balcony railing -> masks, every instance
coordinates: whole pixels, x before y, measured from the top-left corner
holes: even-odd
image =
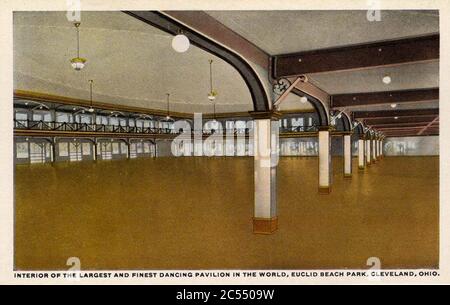
[[[175,135],[180,134],[184,131],[181,129],[177,131],[170,128],[142,127],[131,126],[111,125],[99,124],[79,123],[57,122],[36,121],[30,120],[20,120],[14,119],[14,128],[22,130],[39,130],[58,131],[81,132],[118,133],[149,134],[171,134]],[[280,133],[316,132],[318,130],[317,126],[297,126],[293,127],[280,127]],[[250,128],[235,128],[233,129],[223,129],[223,134],[244,135],[250,135]],[[214,130],[201,130],[202,135],[208,136],[218,132]],[[195,134],[199,132],[194,130],[191,132]]]
[[[54,122],[39,121],[25,120],[18,120],[14,119],[14,129],[35,130],[67,131],[88,132],[94,132],[117,133],[132,133],[155,134],[179,134],[180,131],[176,132],[175,130],[168,128],[141,127],[137,127],[114,125],[95,124],[83,123]]]

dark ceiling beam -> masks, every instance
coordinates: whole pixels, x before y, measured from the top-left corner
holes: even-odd
[[[413,133],[417,134],[417,129],[386,129],[381,131],[384,133]],[[428,130],[424,133],[437,133],[439,132],[439,128],[432,128]]]
[[[226,46],[240,54],[249,60],[257,64],[266,69],[268,69],[270,56],[264,51],[257,46],[241,36],[212,17],[203,11],[163,11],[163,13],[179,21],[185,25],[205,35]]]
[[[305,74],[369,68],[388,66],[417,62],[421,62],[435,60],[439,59],[439,34],[424,36],[404,39],[370,43],[351,46],[316,50],[274,56],[272,73],[274,78],[278,78]]]
[[[408,123],[415,124],[417,123],[426,124],[432,121],[435,117],[434,115],[430,115],[432,116],[427,116],[407,117],[409,116],[403,117],[398,117],[398,119],[394,119],[394,117],[388,118],[365,118],[364,121],[366,124],[371,125],[394,124],[393,123],[399,124],[397,123]]]
[[[390,126],[388,127],[380,127],[375,129],[378,130],[382,131],[391,130],[417,130],[415,131],[420,130],[424,128],[424,126],[414,126],[416,127],[408,126],[404,127],[400,126]],[[434,126],[429,129],[439,129],[439,126],[436,127]]]
[[[382,118],[403,117],[429,116],[433,116],[439,115],[439,109],[411,109],[409,110],[392,110],[370,111],[357,111],[352,114],[354,119],[375,118]]]
[[[410,102],[433,101],[439,99],[439,88],[429,88],[427,89],[404,90],[396,91],[374,92],[361,93],[343,94],[333,95],[331,101],[331,107],[336,107],[357,106],[379,104],[388,104]]]
[[[429,124],[425,123],[401,123],[397,124],[394,123],[390,124],[379,124],[375,125],[367,124],[367,126],[377,129],[383,128],[396,127],[407,127],[405,128],[412,127],[410,128],[415,127],[423,128],[427,126]],[[430,125],[432,127],[439,126],[439,123],[432,123],[434,124]]]
[[[416,135],[418,134],[414,131],[410,131],[408,132],[395,132],[387,133],[389,132],[384,132],[384,136],[387,137],[409,137],[426,136],[439,136],[439,131],[433,131],[424,133],[420,135]]]

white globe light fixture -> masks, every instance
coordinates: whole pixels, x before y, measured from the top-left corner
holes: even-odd
[[[308,101],[307,97],[303,96],[300,98],[300,102],[304,104],[305,103]]]
[[[190,42],[188,38],[183,34],[179,34],[175,36],[174,37],[172,41],[172,48],[177,52],[181,53],[185,52],[189,49],[190,45]]]
[[[392,80],[390,76],[389,75],[385,75],[382,79],[383,83],[386,84],[390,84]]]
[[[394,103],[390,105],[392,109],[393,108],[396,108],[397,106],[398,105]]]

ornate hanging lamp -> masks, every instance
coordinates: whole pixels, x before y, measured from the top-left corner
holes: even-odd
[[[76,28],[77,36],[77,57],[71,59],[70,61],[73,69],[77,71],[79,71],[84,68],[86,61],[86,59],[80,57],[80,47],[79,30],[80,22],[73,23]]]

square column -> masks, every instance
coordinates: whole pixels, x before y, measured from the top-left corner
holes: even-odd
[[[251,113],[254,119],[253,139],[254,157],[254,184],[255,188],[254,201],[253,233],[258,234],[271,234],[278,229],[278,223],[276,197],[276,185],[278,158],[279,122],[273,113],[265,114],[262,118],[255,113]]]
[[[380,156],[383,157],[384,156],[383,153],[383,139],[380,139]]]
[[[97,143],[98,145],[97,140],[98,139],[94,139],[92,144],[93,146],[93,161],[96,161],[98,156],[97,157],[98,150]]]
[[[382,141],[381,137],[378,141],[378,147],[379,157],[382,158]]]
[[[377,137],[376,142],[376,152],[377,158],[379,161],[380,157],[380,149],[379,140]]]
[[[371,141],[370,139],[366,139],[365,141],[366,149],[366,161],[367,165],[369,165],[370,166],[372,161],[371,158]]]
[[[349,134],[343,136],[344,148],[344,178],[351,178],[352,176],[352,149],[351,134]]]
[[[327,125],[319,128],[318,136],[319,152],[319,193],[324,194],[329,194],[331,191],[331,169],[332,171],[331,162],[331,148],[330,129]]]
[[[376,141],[375,139],[370,140],[372,141],[372,150],[371,154],[373,163],[375,163],[377,160],[377,156]]]
[[[360,137],[358,140],[358,167],[360,170],[364,170],[366,165],[365,152],[365,143],[364,138]]]

